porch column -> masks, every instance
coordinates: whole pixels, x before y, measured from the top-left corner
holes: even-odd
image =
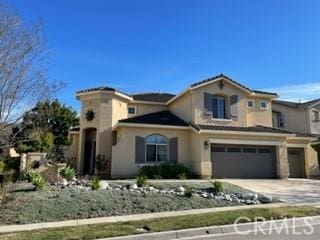
[[[212,175],[212,164],[211,157],[210,144],[208,140],[206,139],[201,139],[200,144],[200,150],[201,158],[199,164],[200,162],[200,178],[203,179],[211,179]],[[206,142],[207,144],[204,143]]]
[[[276,147],[277,157],[277,177],[281,179],[285,179],[289,177],[289,166],[288,159],[287,146],[286,142],[282,142]]]
[[[84,130],[82,129],[80,129],[79,140],[78,156],[77,161],[77,174],[81,175],[83,170],[82,168],[83,168],[84,149],[85,135]]]

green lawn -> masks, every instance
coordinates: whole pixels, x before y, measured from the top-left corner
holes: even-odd
[[[156,232],[209,226],[231,224],[239,217],[247,217],[252,220],[256,217],[263,217],[267,219],[281,219],[285,217],[299,217],[319,215],[320,213],[320,209],[309,207],[281,207],[279,208],[260,208],[245,210],[228,211],[213,213],[193,215],[155,219],[143,221],[135,221],[123,223],[87,225],[83,226],[41,230],[37,230],[25,232],[15,233],[0,234],[0,239],[3,240],[65,240],[85,240],[110,237],[129,235],[140,233],[138,229],[146,229],[150,232]]]

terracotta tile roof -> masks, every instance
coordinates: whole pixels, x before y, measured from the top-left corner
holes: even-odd
[[[132,95],[132,96],[134,100],[143,101],[158,102],[165,103],[175,96],[174,94],[166,93],[142,93],[140,94],[136,94]]]
[[[159,111],[161,112],[156,112],[139,116],[129,118],[125,119],[119,120],[120,123],[127,123],[146,124],[166,125],[179,126],[189,126],[189,124],[169,111]]]
[[[251,89],[239,83],[228,77],[223,74],[219,74],[219,75],[203,80],[192,84],[189,86],[194,87],[200,85],[204,83],[210,82],[215,80],[219,78],[224,78],[245,89],[251,92],[263,94],[272,95],[278,96],[276,95],[278,94],[264,91],[256,90]]]
[[[77,94],[79,93],[83,93],[97,91],[117,91],[113,88],[111,88],[106,86],[102,86],[100,87],[92,88],[81,90],[76,92]]]

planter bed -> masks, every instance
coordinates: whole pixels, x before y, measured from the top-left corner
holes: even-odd
[[[226,193],[217,198],[201,196],[202,192],[211,186],[211,183],[172,183],[150,183],[157,191],[140,188],[124,183],[112,183],[105,189],[94,191],[86,187],[73,184],[52,186],[54,185],[47,185],[43,190],[35,191],[14,191],[7,193],[6,200],[0,207],[0,225],[34,223],[98,217],[158,212],[220,207],[239,205],[243,205],[243,202],[229,201],[225,199],[224,195],[243,193],[253,196],[253,193],[230,184],[223,183]],[[196,193],[191,197],[187,197],[177,190],[173,192],[172,188],[180,188],[193,187],[200,193]],[[21,186],[26,183],[20,183]],[[18,186],[13,189],[19,189]]]

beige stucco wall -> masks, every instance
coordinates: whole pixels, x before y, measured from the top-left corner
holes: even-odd
[[[307,118],[307,114],[305,110],[300,110],[295,108],[284,106],[280,104],[273,102],[272,105],[272,110],[279,112],[281,112],[284,116],[284,120],[285,124],[284,128],[293,131],[305,133],[308,133],[308,128],[307,124],[308,120]]]
[[[248,99],[254,100],[254,107],[252,108],[247,108],[247,125],[249,126],[260,125],[270,127],[272,127],[272,107],[271,100],[267,98],[265,98],[249,97]],[[262,100],[267,102],[267,109],[261,109],[260,106],[260,101],[262,101]]]
[[[111,161],[112,134],[112,126],[117,122],[117,118],[120,118],[125,116],[123,108],[126,112],[126,105],[111,93],[105,93],[100,93],[88,94],[80,97],[82,105],[81,107],[80,124],[79,146],[78,159],[79,162],[78,167],[78,172],[82,171],[83,164],[85,137],[85,133],[86,129],[91,128],[96,128],[97,132],[96,139],[96,155],[104,156],[107,160]],[[91,121],[86,121],[86,112],[91,109],[95,114],[95,118]]]
[[[308,144],[305,148],[305,158],[307,159],[306,164],[307,171],[306,173],[308,178],[319,178],[320,174],[318,157],[317,150],[316,152],[310,144]]]
[[[192,102],[192,97],[190,93],[191,92],[188,92],[176,100],[169,104],[169,110],[176,115],[182,119],[187,122],[193,121],[192,111],[193,107]]]
[[[191,97],[192,121],[198,124],[214,124],[221,125],[240,126],[244,127],[245,126],[261,125],[266,126],[272,126],[272,118],[271,105],[270,98],[266,98],[254,96],[251,95],[247,92],[240,88],[228,83],[227,81],[224,81],[224,86],[222,90],[218,87],[219,82],[214,82],[210,84],[194,89],[191,93]],[[229,102],[229,97],[233,95],[238,95],[238,118],[231,121],[217,120],[211,119],[204,116],[204,92],[212,93],[211,94],[224,96]],[[247,104],[247,99],[251,99],[255,100],[255,107],[252,109],[248,109]],[[259,104],[261,100],[267,101],[268,107],[267,109],[260,109]],[[230,112],[230,109],[226,109],[227,112]],[[229,108],[229,103],[227,103],[227,107]]]
[[[69,132],[69,138],[68,136],[70,143],[70,147],[69,145],[66,153],[66,156],[67,160],[75,159],[77,162],[78,157],[79,147],[79,132]]]
[[[136,114],[129,114],[128,117],[132,117],[146,114],[150,113],[155,112],[166,110],[168,110],[168,107],[165,105],[154,104],[150,103],[151,104],[139,103],[129,103],[128,106],[136,107]]]
[[[320,122],[318,121],[314,121],[313,111],[317,111],[320,112],[320,104],[317,105],[313,107],[308,110],[308,128],[311,134],[320,134]]]
[[[116,145],[112,147],[112,178],[120,178],[131,177],[135,176],[139,173],[140,169],[139,165],[135,163],[135,136],[146,137],[152,134],[161,134],[165,136],[169,139],[174,137],[178,137],[178,162],[190,168],[190,161],[189,148],[190,144],[189,139],[190,130],[165,129],[161,128],[149,128],[127,127],[119,128],[118,137],[118,141]]]

